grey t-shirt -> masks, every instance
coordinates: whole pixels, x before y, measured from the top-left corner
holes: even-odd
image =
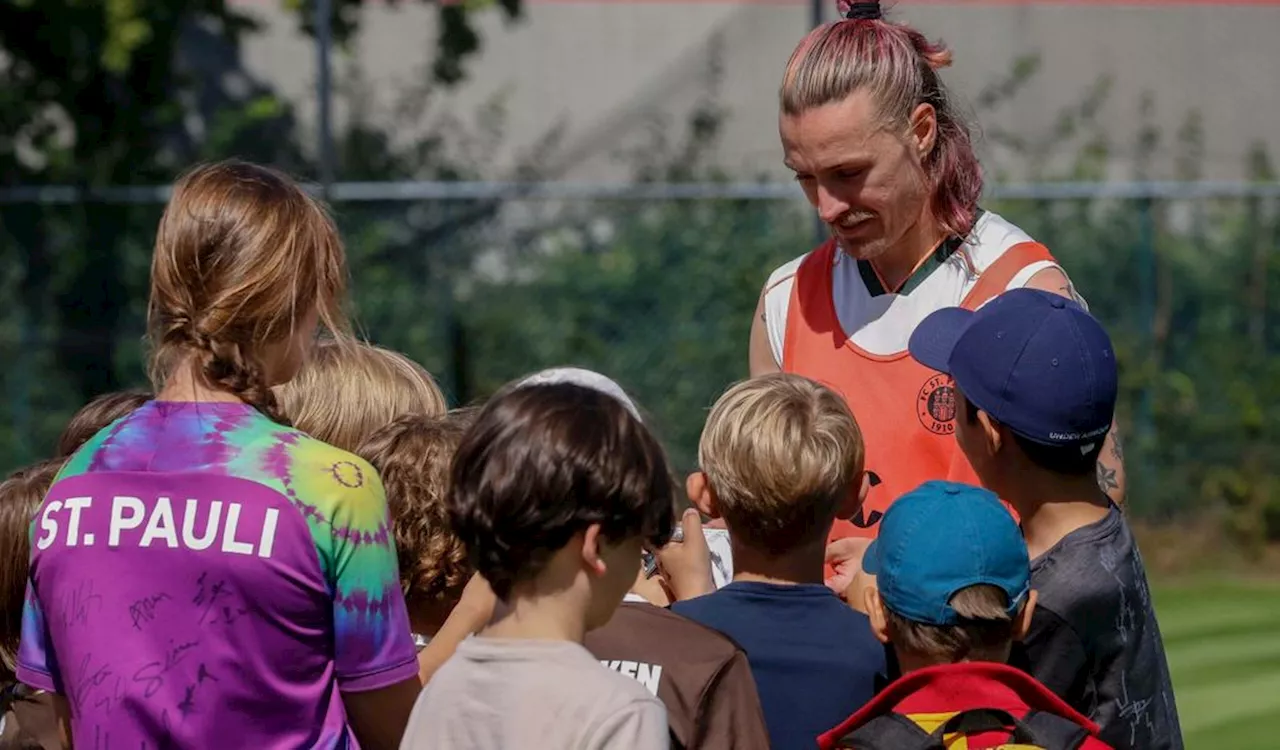
[[[551,750],[667,750],[670,744],[666,711],[662,703],[636,680],[605,668],[591,653],[578,643],[481,637],[464,640],[418,696],[400,750],[495,750],[536,747]]]
[[[1078,710],[1102,726],[1101,738],[1118,750],[1181,750],[1183,744],[1170,675],[1140,553],[1122,513],[1113,506],[1105,518],[1070,533],[1031,564],[1031,587],[1039,593],[1029,635],[1015,651],[1011,663],[1024,669]]]

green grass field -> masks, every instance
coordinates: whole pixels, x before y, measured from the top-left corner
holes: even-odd
[[[1260,583],[1221,582],[1163,583],[1154,587],[1153,594],[1172,675],[1186,746],[1191,750],[1274,750],[1280,746],[1280,582]]]

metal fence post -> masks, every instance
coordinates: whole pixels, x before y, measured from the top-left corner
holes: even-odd
[[[314,16],[317,62],[317,80],[316,89],[318,113],[318,146],[317,156],[321,189],[324,199],[328,202],[335,177],[331,111],[332,88],[331,69],[332,23],[332,0],[315,0]]]
[[[812,29],[822,25],[825,19],[824,7],[825,5],[825,0],[812,0],[810,8],[810,19],[809,28]],[[820,244],[826,241],[830,237],[826,224],[817,213],[815,208],[814,221],[814,230],[815,244]]]
[[[446,315],[446,322],[449,358],[447,368],[449,384],[456,406],[466,406],[475,396],[470,370],[469,355],[467,344],[466,326],[458,309],[458,302],[450,296],[449,306]]]
[[[17,384],[13,391],[12,404],[15,434],[18,439],[17,444],[18,459],[24,464],[34,459],[33,445],[34,441],[31,404],[33,393],[30,359],[21,356],[12,371]],[[34,352],[37,341],[34,334],[30,311],[24,307],[19,308],[20,327],[19,338],[19,352]]]
[[[1154,360],[1156,355],[1155,327],[1156,307],[1157,263],[1154,199],[1147,197],[1136,201],[1139,220],[1139,299],[1140,321],[1146,342],[1149,361]],[[1154,437],[1153,392],[1156,383],[1147,381],[1141,394],[1136,422],[1137,437],[1142,445],[1149,446]],[[1136,466],[1131,469],[1141,469]]]

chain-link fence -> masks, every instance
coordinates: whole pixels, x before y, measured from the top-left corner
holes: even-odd
[[[337,186],[332,194],[351,260],[357,323],[367,338],[410,354],[435,374],[455,404],[483,397],[507,380],[540,367],[570,363],[600,369],[628,387],[648,412],[680,468],[690,468],[706,410],[727,384],[746,375],[746,342],[757,295],[769,271],[815,244],[814,218],[790,186],[644,186],[606,191],[585,187],[457,186],[446,196],[438,186]],[[1162,517],[1189,511],[1225,511],[1248,535],[1280,536],[1280,254],[1280,192],[1269,186],[1047,186],[1005,190],[985,204],[1050,246],[1114,338],[1122,363],[1122,420],[1133,512]],[[8,303],[0,317],[0,356],[5,361],[0,439],[9,468],[46,455],[66,419],[90,394],[143,382],[143,322],[150,250],[163,194],[138,191],[83,200],[75,194],[7,195],[0,211],[1,287]]]

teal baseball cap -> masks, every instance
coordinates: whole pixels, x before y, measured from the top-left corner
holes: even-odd
[[[1030,562],[1027,547],[1017,523],[992,492],[982,488],[951,482],[929,481],[895,500],[881,519],[878,537],[868,548],[863,559],[863,570],[876,577],[881,599],[892,612],[910,620],[936,626],[954,625],[961,619],[949,602],[958,591],[979,584],[993,585],[1005,592],[1009,603],[1008,612],[1012,617],[1024,603],[1030,589]]]

